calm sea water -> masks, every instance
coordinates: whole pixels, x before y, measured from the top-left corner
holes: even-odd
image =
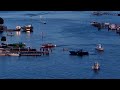
[[[34,27],[34,32],[32,33],[13,33],[16,35],[12,37],[6,35],[6,32],[0,34],[0,36],[6,36],[7,38],[6,44],[7,43],[16,43],[21,42],[26,43],[27,46],[30,46],[39,50],[41,44],[49,42],[57,45],[57,47],[53,49],[52,53],[48,56],[43,56],[39,57],[30,56],[12,57],[4,56],[0,56],[0,79],[116,79],[120,78],[120,61],[119,63],[120,57],[120,36],[113,31],[109,31],[109,32],[105,29],[98,31],[94,26],[93,28],[90,24],[91,21],[106,22],[114,23],[119,24],[120,22],[120,17],[116,16],[111,16],[106,15],[100,16],[93,16],[91,11],[7,11],[1,11],[0,13],[0,17],[2,17],[5,21],[5,25],[9,28],[15,28],[17,24],[23,26],[31,23]],[[88,56],[81,57],[75,56],[70,56],[68,51],[63,51],[63,48],[76,49],[81,49],[81,48],[89,52],[91,54]],[[101,66],[101,70],[97,73],[93,72],[91,69],[91,67],[95,61],[99,62]],[[96,44],[97,44],[99,43],[103,44],[105,50],[103,53],[99,53],[95,51]],[[42,24],[40,21],[40,15],[42,15],[47,24]],[[41,35],[41,32],[43,32],[44,37],[42,41]]]

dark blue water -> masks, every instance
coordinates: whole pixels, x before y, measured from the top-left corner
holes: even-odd
[[[49,56],[44,56],[38,57],[30,56],[12,57],[4,56],[0,56],[0,79],[116,79],[120,78],[120,61],[119,63],[120,57],[120,36],[113,31],[109,31],[109,32],[105,29],[98,31],[97,28],[91,26],[90,23],[91,21],[106,22],[114,23],[119,24],[120,22],[120,17],[109,15],[111,16],[106,15],[100,16],[93,16],[91,11],[12,11],[6,12],[8,11],[2,12],[4,11],[0,12],[0,17],[2,17],[5,21],[5,25],[9,28],[15,28],[17,24],[23,26],[31,23],[34,27],[34,32],[32,33],[13,33],[16,35],[12,37],[6,36],[6,32],[0,35],[0,36],[4,36],[3,35],[7,37],[7,42],[5,43],[15,43],[22,42],[26,44],[28,46],[35,48],[39,50],[41,44],[44,43],[50,42],[56,44],[57,46]],[[74,56],[70,56],[68,51],[63,51],[63,48],[76,49],[80,49],[82,48],[90,53],[90,54],[91,55],[82,57]],[[95,61],[99,62],[101,66],[101,70],[97,73],[93,72],[91,69],[91,67]],[[96,44],[97,44],[99,43],[103,44],[105,50],[103,53],[99,53],[95,51]],[[40,21],[40,15],[42,15],[47,24],[42,24]],[[44,37],[42,41],[41,35],[41,32],[43,32]]]

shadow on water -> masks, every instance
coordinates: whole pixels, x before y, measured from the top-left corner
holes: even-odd
[[[88,79],[94,79],[98,78],[99,73],[100,75],[100,70],[92,70],[92,74],[90,78]]]
[[[94,74],[99,74],[100,70],[93,70]]]
[[[69,54],[70,57],[73,58],[71,57],[76,57],[82,59],[89,56],[90,55],[73,55]]]
[[[97,50],[94,52],[100,55],[104,54],[105,51],[97,51]]]

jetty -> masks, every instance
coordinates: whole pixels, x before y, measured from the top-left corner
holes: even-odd
[[[2,43],[0,46],[0,56],[40,56],[49,55],[50,51],[51,50],[45,49],[43,49],[43,48],[39,50],[35,49],[36,48],[26,47],[25,43],[20,43],[6,44]]]
[[[9,49],[1,48],[0,51],[0,56],[39,56],[49,55],[49,51],[35,51],[37,50],[33,51],[24,49],[21,50],[21,49],[16,50],[18,49],[14,50],[15,49]],[[15,55],[13,55],[13,54],[14,54]],[[18,55],[18,54],[19,54],[20,55]]]

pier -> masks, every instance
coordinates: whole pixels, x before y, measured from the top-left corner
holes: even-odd
[[[23,49],[21,50],[12,50],[11,48],[10,52],[13,53],[19,53],[21,57],[22,56],[40,56],[49,55],[49,51],[38,51],[34,49],[32,50]]]
[[[2,32],[6,31],[4,32],[10,32],[19,31],[21,30],[13,29],[2,29],[4,30],[0,30]]]

